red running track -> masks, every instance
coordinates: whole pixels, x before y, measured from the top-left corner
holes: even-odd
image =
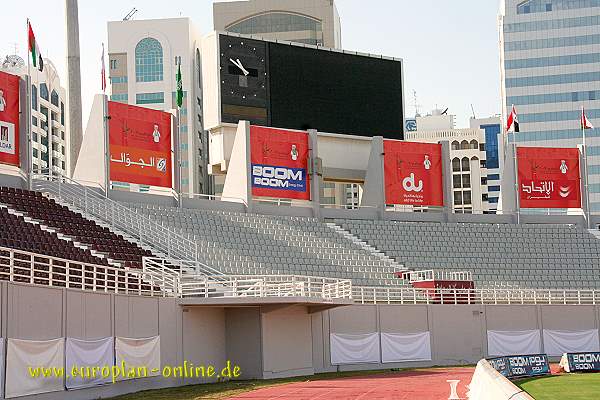
[[[450,394],[450,386],[446,381],[452,379],[459,379],[458,393],[461,398],[466,398],[466,385],[470,383],[474,368],[437,368],[433,369],[398,372],[391,372],[374,375],[293,383],[264,388],[241,394],[229,399],[264,400],[270,400],[274,399],[283,400],[328,400],[332,399],[373,400],[447,400]]]

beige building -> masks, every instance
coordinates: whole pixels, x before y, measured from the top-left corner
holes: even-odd
[[[249,35],[255,35],[272,40],[283,40],[333,48],[341,48],[341,27],[340,20],[334,0],[247,0],[249,1],[218,2],[214,3],[213,10],[214,29],[218,31],[225,31]]]
[[[31,125],[32,170],[37,173],[47,173],[51,170],[55,174],[69,176],[71,163],[70,154],[70,140],[67,127],[68,123],[66,105],[66,90],[62,85],[57,69],[50,59],[44,59],[44,69],[41,73],[34,67],[30,67],[32,116]],[[0,65],[0,70],[9,73],[25,78],[28,73],[26,62],[18,56],[8,56]]]
[[[458,213],[471,213],[482,214],[495,210],[495,207],[490,208],[488,189],[488,174],[486,162],[487,158],[486,149],[486,133],[482,128],[454,129],[454,115],[441,114],[437,109],[429,116],[417,117],[417,131],[405,133],[405,140],[414,142],[437,143],[441,141],[450,141],[450,159],[446,161],[451,163],[452,172],[453,210]],[[423,125],[427,129],[420,129]]]

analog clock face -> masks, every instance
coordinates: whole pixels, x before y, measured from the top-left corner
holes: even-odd
[[[268,125],[268,85],[266,43],[250,39],[225,35],[220,35],[219,43],[220,51],[221,108],[221,122],[236,123],[240,120],[249,120],[252,124],[261,125]]]

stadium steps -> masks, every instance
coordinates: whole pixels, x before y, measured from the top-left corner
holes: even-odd
[[[392,259],[383,252],[372,246],[351,233],[340,226],[332,222],[328,222],[324,224],[340,235],[369,252],[374,256],[380,259],[386,263],[394,267],[398,273],[404,272],[408,271],[408,268]]]

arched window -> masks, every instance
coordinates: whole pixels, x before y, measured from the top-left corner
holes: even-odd
[[[135,57],[136,79],[137,82],[146,82],[163,81],[163,52],[161,44],[155,38],[143,38],[137,45],[135,49]]]
[[[454,172],[460,172],[460,167],[461,163],[459,158],[454,158],[452,161],[452,167]]]
[[[462,160],[462,171],[470,171],[470,161],[468,157],[464,157]]]
[[[278,12],[268,12],[252,16],[243,20],[234,23],[224,28],[228,31],[243,34],[266,34],[286,32],[297,32],[301,35],[287,40],[317,45],[322,45],[322,24],[320,20],[303,15],[280,11]]]
[[[461,143],[461,149],[464,150],[469,149],[469,142],[465,140],[464,139]]]
[[[458,150],[460,149],[460,145],[458,141],[453,141],[451,144],[451,149],[454,150]]]
[[[52,90],[51,95],[51,104],[56,105],[54,106],[59,107],[59,98],[58,93],[54,90]]]
[[[478,149],[478,143],[475,139],[471,140],[470,144],[470,148],[473,149]]]

